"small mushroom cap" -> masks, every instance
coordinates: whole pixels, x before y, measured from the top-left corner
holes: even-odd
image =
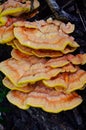
[[[72,109],[80,104],[81,104],[82,100],[82,99],[78,94],[74,92],[69,94],[65,94],[65,93],[60,91],[56,91],[55,89],[46,88],[46,87],[40,84],[38,85],[37,85],[35,89],[32,92],[28,93],[23,93],[19,91],[10,91],[7,95],[7,99],[13,104],[19,107],[20,108],[24,109],[28,109],[30,106],[42,108],[44,111],[48,112],[57,113],[63,111]]]

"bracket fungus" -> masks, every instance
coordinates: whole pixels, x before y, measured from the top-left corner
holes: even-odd
[[[38,57],[59,57],[63,55],[64,54],[66,54],[74,51],[75,49],[76,48],[71,48],[67,47],[63,50],[59,51],[51,50],[46,51],[48,50],[44,49],[46,50],[40,49],[36,49],[38,50],[31,48],[21,45],[19,41],[17,40],[13,40],[13,43],[9,45],[13,46],[13,45],[21,52],[27,55],[34,55]]]
[[[31,1],[29,0],[25,0],[24,2],[21,0],[8,0],[1,5],[0,6],[0,17],[3,16],[9,16],[7,15],[14,16],[19,16],[24,13],[29,13],[31,8]],[[39,6],[39,2],[36,0],[34,0],[33,5],[33,10],[38,8]]]
[[[5,87],[9,88],[11,90],[18,90],[22,92],[27,93],[31,92],[35,87],[34,85],[28,84],[24,86],[20,87],[19,86],[15,86],[6,76],[2,81]]]
[[[69,47],[75,49],[80,46],[75,42],[73,38],[72,38],[68,35],[63,32],[61,32],[59,31],[59,27],[52,22],[52,23],[42,22],[42,25],[41,22],[38,21],[36,26],[35,24],[35,28],[34,26],[34,22],[31,23],[33,24],[29,24],[31,22],[28,22],[29,26],[28,24],[27,28],[25,23],[25,26],[21,27],[23,26],[18,26],[16,25],[15,29],[14,27],[14,34],[16,38],[21,44],[21,45],[35,49],[39,49],[50,50],[63,51],[67,46],[71,46]],[[33,36],[34,34],[34,38]]]
[[[8,77],[15,86],[18,85],[18,81],[23,75],[24,74],[28,72],[26,71],[29,71],[32,65],[33,66],[35,64],[39,65],[38,64],[38,62],[41,62],[42,63],[46,61],[43,59],[38,58],[34,56],[27,56],[17,51],[13,52],[15,51],[12,51],[12,56],[16,57],[16,60],[15,58],[11,58],[1,62],[0,65],[0,71],[4,73],[6,76],[7,77]],[[21,86],[20,84],[19,86]]]
[[[74,56],[75,55],[69,54],[65,55],[60,57],[58,57],[51,59],[46,62],[46,66],[49,66],[54,68],[59,67],[63,67],[63,66],[68,64],[71,63],[74,65],[81,65],[79,64],[83,65],[86,64],[86,53],[82,54],[78,54]]]
[[[37,14],[37,10],[40,4],[39,4],[38,0],[34,0],[32,3],[30,0],[24,0],[26,1],[21,0],[17,1],[19,0],[7,0],[7,1],[0,5],[0,26],[1,26],[5,25],[8,21],[8,17],[12,18],[13,17],[19,19],[19,18],[24,19],[26,19],[24,15],[23,14],[27,13],[27,17],[30,18],[28,17],[32,17]]]
[[[4,73],[5,77],[3,81],[4,86],[10,89],[7,95],[7,99],[13,104],[20,108],[25,110],[31,107],[29,106],[41,108],[47,112],[57,113],[63,111],[72,109],[82,103],[82,97],[75,92],[83,88],[86,83],[86,71],[80,68],[80,66],[86,64],[86,54],[80,54],[74,55],[69,53],[73,52],[80,46],[70,34],[74,31],[75,25],[68,23],[66,24],[60,21],[50,18],[46,20],[42,20],[30,22],[31,21],[26,21],[26,18],[22,17],[21,18],[21,14],[30,12],[33,14],[31,10],[31,0],[14,0],[8,0],[0,6],[0,43],[5,43],[8,45],[12,46],[11,57],[8,59],[0,62],[0,72]],[[33,6],[33,10],[39,8],[39,2],[36,0],[34,0]]]
[[[82,102],[82,98],[76,93],[74,92],[69,94],[65,94],[65,93],[60,91],[56,91],[55,89],[46,88],[45,86],[38,84],[40,85],[37,85],[35,89],[31,92],[29,93],[25,93],[18,91],[10,91],[7,95],[7,99],[13,104],[19,107],[19,108],[26,109],[30,107],[30,106],[34,107],[38,107],[41,108],[47,112],[57,113],[63,111],[71,109],[77,106],[78,105]]]
[[[84,88],[83,87],[86,83],[86,71],[80,69],[78,70],[77,71],[72,73],[68,72],[63,73],[56,76],[57,77],[52,78],[49,80],[43,80],[43,83],[47,86],[51,88],[55,87],[58,91],[59,87],[64,88],[64,90],[66,93],[70,93],[76,90],[80,89]]]
[[[22,53],[19,50],[15,49],[12,50],[11,55],[12,57],[0,63],[0,71],[2,71],[7,76],[3,79],[3,83],[5,87],[9,88],[11,91],[7,95],[8,100],[20,108],[22,108],[22,109],[28,109],[30,106],[41,107],[44,111],[56,113],[67,109],[70,109],[80,104],[82,101],[81,97],[77,95],[77,99],[76,96],[73,95],[76,95],[75,90],[82,89],[86,82],[86,71],[79,68],[78,64],[85,64],[85,61],[86,54],[79,54],[75,56],[74,55],[70,54],[52,59],[52,58],[46,59],[46,58],[40,58],[35,56],[26,55],[26,54]],[[38,104],[35,104],[35,102],[37,102],[36,99],[33,97],[37,95],[34,95],[29,99],[29,95],[33,93],[33,94],[36,93],[38,95],[38,92],[41,92],[41,95],[43,93],[43,99],[41,98],[40,93],[39,93],[39,96],[37,98],[38,101]],[[45,96],[48,90],[49,91],[49,93],[54,94],[54,92],[57,93],[54,98],[56,98],[54,102],[51,101],[53,100],[53,95],[48,94],[47,96],[49,96],[50,100],[48,103],[47,100],[48,100],[47,97]],[[57,99],[59,98],[59,93],[63,97],[63,95],[65,95],[64,99],[62,98],[59,104]],[[69,101],[67,102],[67,99],[66,98],[70,99],[71,95],[73,99],[74,100],[70,101],[71,102],[69,106],[67,106],[68,105]],[[38,88],[38,92],[35,92],[35,89]],[[44,102],[45,104],[40,104],[40,102]],[[75,62],[78,59],[77,65],[76,64]],[[22,102],[22,98],[21,95],[24,97]],[[78,55],[80,56],[80,59],[78,59]],[[66,101],[65,104],[63,103],[64,100]],[[73,57],[71,61],[71,55]],[[44,107],[46,105],[47,107],[46,108]],[[64,106],[62,109],[61,106]],[[18,93],[20,96],[18,97]],[[74,102],[77,102],[77,103],[74,103]],[[17,102],[15,100],[17,100]],[[62,104],[60,104],[62,102]],[[54,104],[55,106],[53,106]],[[43,101],[40,101],[43,100]],[[55,103],[55,104],[52,103]],[[72,104],[73,103],[73,105]]]
[[[0,29],[0,43],[5,43],[10,41],[14,39],[13,26],[14,25],[9,25],[11,26],[6,27],[8,26],[1,26]]]

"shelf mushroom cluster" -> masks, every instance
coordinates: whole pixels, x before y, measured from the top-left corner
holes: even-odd
[[[39,4],[38,0],[34,0],[34,1],[32,4],[30,0],[7,0],[7,1],[0,5],[0,43],[6,43],[14,39],[15,38],[13,32],[13,23],[16,21],[22,20],[23,21],[29,18],[34,16],[37,12],[38,14],[38,8],[40,4]]]
[[[20,16],[21,12],[13,13],[15,9],[12,9],[10,13],[8,14],[9,10],[7,6],[10,0],[8,0],[6,4],[6,6],[2,5],[2,8],[0,16],[1,18],[3,14],[7,16],[11,14],[12,18],[10,16],[10,21],[7,20],[6,24],[0,27],[0,34],[0,43],[9,45],[13,47],[10,58],[0,63],[0,70],[3,74],[4,72],[5,77],[3,81],[4,86],[10,89],[10,90],[7,95],[7,99],[13,104],[20,108],[25,110],[29,108],[30,106],[35,107],[41,108],[45,111],[48,112],[57,113],[62,111],[69,110],[77,106],[82,103],[82,97],[75,91],[78,90],[82,90],[86,82],[86,71],[80,68],[80,65],[82,65],[86,64],[86,54],[80,54],[74,55],[70,53],[73,52],[79,47],[79,44],[75,41],[73,37],[69,35],[69,34],[73,32],[75,28],[73,24],[69,23],[66,24],[60,21],[50,18],[46,20],[42,20],[31,22],[21,18]],[[27,1],[29,0],[23,2],[29,2]],[[18,18],[15,17],[18,16]],[[16,1],[19,2],[18,0]]]

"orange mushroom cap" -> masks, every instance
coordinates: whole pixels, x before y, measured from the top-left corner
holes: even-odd
[[[10,91],[7,95],[7,99],[13,104],[17,106],[22,109],[28,109],[30,106],[42,108],[44,111],[48,112],[57,113],[63,111],[72,109],[80,104],[81,104],[82,100],[82,99],[78,94],[74,92],[69,94],[65,94],[65,93],[60,91],[56,91],[55,89],[46,88],[46,87],[40,84],[38,85],[37,85],[35,89],[31,92],[29,93],[23,93],[19,91]]]

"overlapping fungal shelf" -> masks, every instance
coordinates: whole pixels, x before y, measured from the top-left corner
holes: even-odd
[[[31,107],[29,106],[42,108],[44,111],[48,112],[57,113],[63,111],[72,109],[82,103],[82,98],[75,90],[82,90],[86,82],[86,71],[80,68],[80,65],[86,64],[86,54],[80,54],[74,55],[70,53],[74,52],[79,46],[80,48],[79,44],[75,41],[74,37],[68,35],[73,32],[75,27],[73,24],[69,23],[66,24],[60,21],[50,18],[46,20],[42,20],[30,22],[31,21],[26,21],[25,17],[21,17],[24,13],[28,14],[31,5],[29,0],[25,1],[21,0],[22,1],[16,1],[14,6],[12,3],[15,1],[8,1],[1,5],[0,16],[0,20],[5,18],[7,21],[1,21],[0,28],[0,43],[9,45],[13,47],[10,58],[0,63],[0,70],[5,76],[3,80],[3,85],[11,90],[7,93],[7,98],[11,103],[24,110]],[[37,0],[34,0],[34,9],[38,8],[39,4]],[[29,7],[28,5],[29,2]]]

